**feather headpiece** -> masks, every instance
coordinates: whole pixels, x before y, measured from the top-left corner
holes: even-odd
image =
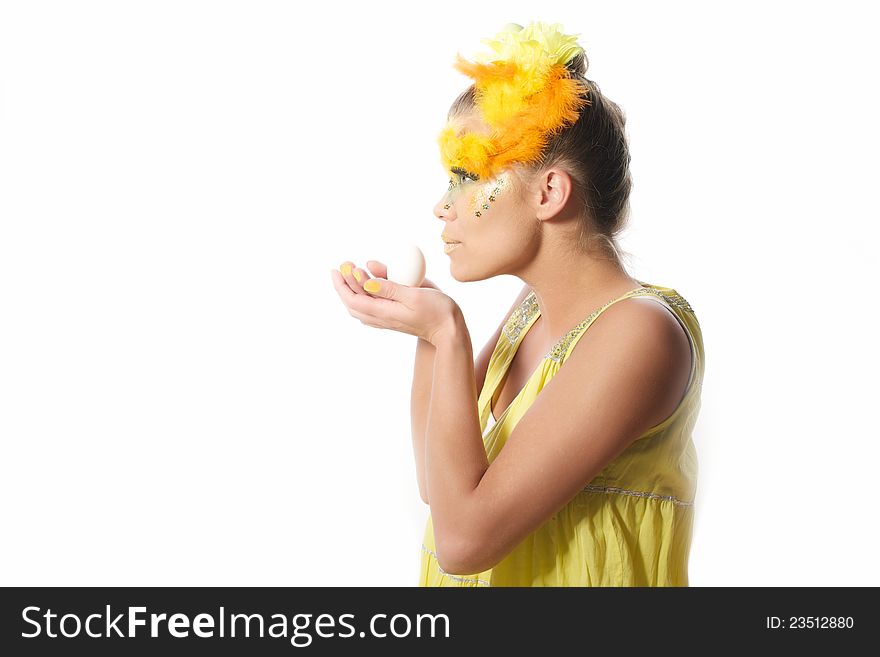
[[[474,98],[479,117],[489,128],[488,133],[462,132],[463,126],[457,116],[449,120],[438,137],[443,167],[449,172],[471,174],[481,179],[492,178],[514,163],[530,163],[539,159],[551,136],[576,121],[582,108],[589,104],[587,86],[571,76],[565,64],[584,50],[576,42],[578,35],[564,35],[558,22],[548,26],[541,22],[534,22],[525,27],[509,23],[494,38],[481,40],[493,49],[493,53],[477,55],[471,62],[457,54],[454,68],[474,79]]]

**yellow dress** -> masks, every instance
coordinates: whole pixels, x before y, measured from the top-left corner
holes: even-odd
[[[698,466],[692,433],[699,412],[704,366],[703,342],[699,323],[690,305],[674,289],[638,281],[642,286],[604,304],[559,340],[546,356],[511,404],[494,424],[490,424],[491,401],[523,337],[541,314],[533,291],[508,318],[491,357],[478,406],[484,445],[490,465],[535,398],[556,373],[590,325],[608,306],[634,296],[645,296],[664,304],[679,320],[689,335],[692,353],[692,367],[686,394],[673,414],[644,433],[583,488],[566,506],[532,533],[491,569],[470,575],[447,574],[438,564],[431,520],[429,515],[422,544],[420,586],[468,587],[483,586],[688,586],[688,560],[691,541]]]

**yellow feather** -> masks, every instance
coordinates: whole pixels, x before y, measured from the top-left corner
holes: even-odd
[[[459,167],[485,178],[493,177],[512,164],[533,162],[540,157],[551,135],[576,121],[580,113],[589,103],[583,83],[571,78],[565,64],[583,49],[576,42],[577,35],[564,35],[559,24],[548,25],[537,21],[525,27],[509,24],[491,40],[484,40],[495,52],[491,55],[478,56],[477,61],[469,61],[457,54],[454,67],[474,80],[475,102],[481,117],[491,130],[489,135],[470,133],[459,134],[460,125],[454,121],[449,122],[438,138],[441,149],[441,161],[447,170]]]

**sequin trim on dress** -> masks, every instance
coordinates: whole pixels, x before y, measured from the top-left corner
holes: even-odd
[[[597,309],[560,339],[551,349],[545,357],[558,363],[564,356],[573,340],[579,334],[606,308],[619,299],[615,298],[610,300]]]
[[[694,313],[692,308],[685,298],[678,294],[665,294],[656,289],[646,288],[646,292],[655,294],[662,297],[670,304],[690,313]]]
[[[511,345],[515,344],[525,326],[533,316],[539,309],[536,299],[535,293],[531,292],[515,311],[513,312],[505,325],[504,333]]]
[[[484,580],[477,578],[471,578],[458,576],[445,572],[439,565],[437,555],[423,544],[422,545],[422,550],[430,555],[434,557],[437,568],[442,575],[456,581],[472,583],[476,582],[477,583],[486,586],[490,586],[490,584]]]
[[[646,294],[652,294],[660,297],[669,303],[689,312],[694,312],[684,298],[677,294],[673,295],[667,295],[653,288],[640,288],[622,298],[612,299],[599,308],[560,339],[548,353],[545,358],[558,362],[563,359],[574,339],[605,309],[617,301]]]
[[[611,487],[595,485],[586,485],[583,490],[585,492],[601,492],[617,494],[622,494],[645,498],[656,499],[666,501],[670,501],[674,504],[680,506],[689,507],[693,506],[694,502],[685,502],[673,496],[664,496],[649,492],[628,490],[616,487]]]
[[[635,290],[628,294],[608,301],[567,333],[556,343],[544,357],[555,362],[560,362],[565,356],[572,342],[603,310],[617,301],[642,295],[651,294],[661,298],[669,304],[690,313],[695,312],[685,298],[678,294],[666,294],[657,289],[650,287],[644,287]],[[540,309],[538,304],[533,290],[511,315],[505,325],[503,332],[511,346],[516,343],[525,327]]]

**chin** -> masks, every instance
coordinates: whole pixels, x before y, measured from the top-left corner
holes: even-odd
[[[450,275],[458,282],[473,282],[486,280],[494,276],[494,274],[488,271],[474,271],[467,267],[453,262],[450,265]]]

